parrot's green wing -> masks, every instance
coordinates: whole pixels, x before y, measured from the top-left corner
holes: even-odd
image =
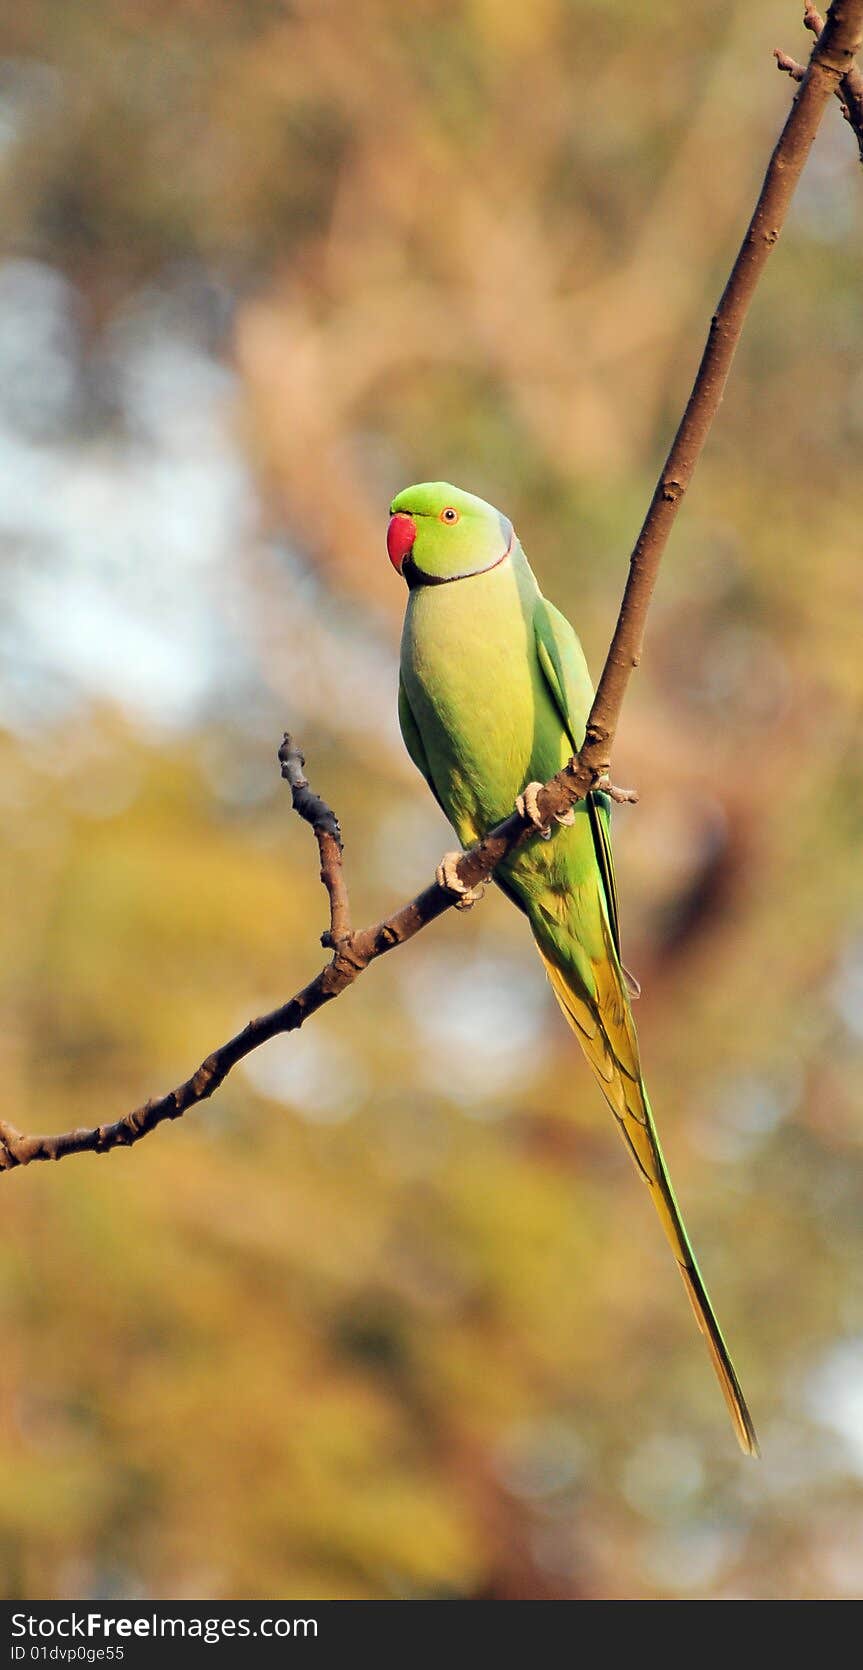
[[[417,769],[425,779],[434,797],[445,813],[444,808],[433,779],[426,752],[404,685],[403,680],[400,675],[398,691],[398,719],[403,740],[410,758]]]
[[[540,597],[534,615],[535,637],[539,664],[575,754],[581,745],[587,717],[593,698],[593,690],[584,654],[574,629],[555,607]],[[610,837],[610,802],[608,796],[593,790],[587,797],[587,802],[597,861],[600,872],[614,945],[620,958],[619,910]]]

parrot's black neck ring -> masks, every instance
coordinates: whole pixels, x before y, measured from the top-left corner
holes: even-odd
[[[481,569],[465,571],[446,576],[428,574],[416,565],[410,552],[404,559],[400,569],[410,591],[421,587],[443,585],[485,574],[500,566],[512,552],[513,536],[504,552],[496,559]]]

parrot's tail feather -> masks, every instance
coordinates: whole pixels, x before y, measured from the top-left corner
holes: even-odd
[[[760,1454],[758,1440],[748,1407],[697,1266],[684,1264],[678,1260],[679,1269],[699,1327],[706,1340],[715,1371],[725,1398],[740,1446],[744,1453],[757,1458]]]
[[[759,1451],[754,1426],[710,1300],[699,1271],[665,1163],[640,1068],[637,1039],[627,999],[625,981],[609,935],[606,957],[592,964],[596,993],[594,1000],[587,999],[559,965],[537,944],[555,996],[584,1052],[616,1120],[638,1170],[647,1185],[679,1267],[700,1330],[704,1337],[743,1452],[757,1457]]]

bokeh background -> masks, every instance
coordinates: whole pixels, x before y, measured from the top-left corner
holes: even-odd
[[[274,1041],[234,1074],[211,1104],[130,1151],[20,1170],[2,1178],[0,1564],[6,1597],[850,1597],[863,1595],[863,990],[860,455],[863,442],[862,175],[839,109],[831,109],[753,311],[722,411],[671,543],[620,736],[615,769],[643,798],[615,818],[626,957],[645,987],[638,1013],[649,1082],[690,1224],[762,1434],[763,1462],[742,1461],[652,1210],[552,1000],[521,920],[494,891],[471,916],[451,916],[379,966],[300,1036]],[[401,594],[382,546],[388,500],[411,479],[451,477],[512,515],[547,593],[576,621],[595,669],[606,650],[631,545],[792,90],[770,50],[808,51],[794,0],[582,4],[572,0],[246,0],[35,0],[6,14],[0,68],[0,792],[3,1114],[30,1131],[109,1119],[183,1078],[212,1046],[318,969],[324,909],[310,834],[291,814],[274,755],[285,726],[302,735],[313,781],[342,814],[356,921],[372,920],[424,885],[449,838],[441,816],[404,756],[394,719]]]

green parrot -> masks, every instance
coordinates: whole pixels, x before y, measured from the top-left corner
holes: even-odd
[[[408,586],[400,665],[399,720],[408,752],[466,848],[518,806],[541,832],[536,790],[568,761],[581,742],[594,693],[581,645],[569,621],[543,597],[509,519],[485,501],[445,483],[431,482],[407,488],[392,501],[387,538],[389,558]],[[749,1455],[759,1454],[754,1426],[690,1244],[663,1157],[642,1073],[630,999],[634,984],[621,962],[617,898],[610,842],[610,801],[595,790],[568,813],[553,838],[520,844],[498,867],[494,879],[527,919],[557,1001],[582,1048],[660,1217],[713,1362],[741,1447]],[[465,895],[456,871],[458,852],[446,855],[437,875],[441,885]]]

